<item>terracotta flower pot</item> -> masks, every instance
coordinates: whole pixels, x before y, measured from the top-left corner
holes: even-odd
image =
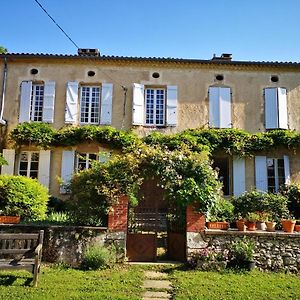
[[[294,231],[295,223],[296,225],[296,220],[290,220],[284,219],[286,220],[281,220],[282,226],[283,226],[283,230],[286,232],[291,233]]]
[[[0,216],[0,223],[7,224],[16,224],[20,223],[20,216]]]
[[[236,222],[236,226],[239,231],[246,231],[246,228],[245,221],[241,220],[237,220]]]
[[[256,222],[249,222],[249,220],[246,224],[247,228],[247,230],[252,231],[256,231],[257,227],[256,229]]]
[[[300,232],[300,225],[295,225],[294,231],[295,230],[296,232]]]
[[[266,224],[266,230],[269,232],[274,232],[275,230],[276,222],[267,221]]]
[[[207,222],[207,225],[208,229],[213,229],[228,230],[229,228],[229,223],[227,222]]]

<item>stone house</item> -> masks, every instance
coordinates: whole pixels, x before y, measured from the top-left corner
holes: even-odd
[[[270,129],[289,129],[300,131],[300,64],[294,63],[234,61],[228,53],[210,60],[103,56],[95,49],[81,49],[77,55],[27,54],[0,54],[0,83],[1,100],[0,107],[1,151],[10,165],[2,167],[1,174],[18,174],[36,178],[47,187],[52,195],[60,198],[64,192],[57,179],[59,175],[66,182],[76,170],[88,168],[91,159],[107,160],[108,150],[96,144],[82,144],[66,148],[58,147],[47,150],[40,150],[31,146],[15,149],[3,142],[4,133],[8,132],[23,122],[44,122],[52,124],[56,129],[66,126],[92,124],[98,126],[110,125],[118,129],[132,129],[138,134],[143,136],[154,131],[165,133],[176,133],[188,128],[238,128],[253,133],[266,131]],[[300,155],[288,149],[270,150],[266,153],[259,153],[254,157],[242,158],[221,154],[214,158],[214,165],[219,168],[224,187],[224,195],[237,195],[254,187],[263,190],[277,191],[280,184],[298,179],[300,170]]]

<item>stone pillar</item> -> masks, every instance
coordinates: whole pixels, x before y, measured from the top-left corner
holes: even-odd
[[[194,205],[189,205],[186,210],[186,224],[187,232],[186,237],[187,241],[186,246],[186,254],[187,260],[190,259],[193,253],[197,252],[197,250],[207,247],[207,243],[203,240],[203,234],[202,234],[205,228],[205,221],[206,223],[205,217],[202,213],[198,212],[196,208],[196,204]]]
[[[108,215],[108,233],[106,239],[106,243],[110,244],[114,244],[117,249],[119,256],[118,258],[120,261],[125,259],[126,255],[126,244],[127,230],[128,208],[128,196],[123,196],[119,198],[119,202],[112,206]]]

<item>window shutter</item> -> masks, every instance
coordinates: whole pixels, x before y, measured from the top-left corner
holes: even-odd
[[[23,81],[21,84],[21,91],[20,102],[19,121],[21,123],[30,121],[30,115],[31,101],[32,85],[32,81]]]
[[[217,87],[210,87],[209,90],[209,123],[210,127],[217,128],[221,127],[220,126],[220,120],[219,93],[219,88]]]
[[[76,82],[69,82],[67,83],[66,100],[65,119],[65,123],[72,124],[73,124],[77,123],[78,117],[78,83]]]
[[[49,123],[53,123],[54,121],[54,115],[55,95],[55,81],[46,81],[44,87],[44,93],[43,112],[43,122]]]
[[[231,113],[231,90],[230,88],[220,87],[219,90],[219,106],[220,124],[220,128],[231,128],[232,126]]]
[[[41,150],[39,153],[39,157],[38,176],[38,181],[43,185],[48,188],[49,188],[50,178],[50,163],[51,151],[49,150]]]
[[[61,177],[63,184],[68,184],[70,181],[74,172],[75,152],[76,151],[63,151],[62,154],[61,176]],[[63,194],[67,192],[64,186],[61,186],[60,191],[61,194]]]
[[[242,194],[246,191],[245,166],[245,159],[243,158],[238,157],[234,156],[233,159],[233,192],[234,196],[238,196]]]
[[[261,191],[265,191],[265,193],[268,189],[267,172],[267,160],[266,156],[256,156],[255,159],[255,171],[256,185],[256,189]]]
[[[288,129],[288,120],[287,101],[287,92],[285,88],[278,88],[278,121],[279,125],[278,128],[284,129]]]
[[[135,83],[133,85],[133,109],[132,124],[135,125],[143,125],[144,123],[144,114],[145,116],[144,107],[144,85]]]
[[[167,115],[166,113],[167,119],[167,125],[170,126],[176,126],[177,124],[177,101],[178,103],[177,94],[178,96],[177,90],[177,86],[167,86]]]
[[[112,102],[113,88],[113,84],[109,83],[104,83],[102,84],[101,101],[101,111],[100,124],[111,124],[112,122]]]
[[[290,184],[290,167],[289,156],[285,155],[283,156],[284,160],[284,166],[285,180],[285,184]]]
[[[273,129],[278,128],[278,112],[277,93],[277,89],[275,88],[266,88],[265,91],[265,125],[266,129]]]
[[[111,155],[110,152],[101,152],[98,154],[99,162],[103,163],[107,162],[110,158]]]
[[[3,156],[7,162],[9,164],[7,165],[3,165],[1,168],[1,174],[4,175],[4,174],[9,175],[14,175],[14,171],[15,157],[15,150],[13,149],[3,149]]]

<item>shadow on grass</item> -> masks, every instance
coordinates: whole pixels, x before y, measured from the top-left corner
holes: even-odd
[[[19,276],[9,275],[0,275],[0,286],[9,286],[13,285],[16,280],[24,279],[23,283],[17,284],[20,286],[30,286],[33,280],[33,278]]]

